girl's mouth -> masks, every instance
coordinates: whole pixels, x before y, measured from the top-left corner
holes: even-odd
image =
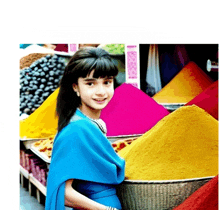
[[[92,99],[94,100],[98,103],[100,104],[104,103],[106,99],[105,98],[103,99]]]

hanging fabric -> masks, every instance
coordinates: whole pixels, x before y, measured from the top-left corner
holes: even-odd
[[[189,60],[188,54],[185,48],[185,45],[183,44],[169,44],[165,45],[159,46],[160,54],[160,71],[162,87],[163,87],[169,83],[179,72],[181,70],[182,70],[185,65],[188,64]]]
[[[175,45],[174,56],[174,61],[176,61],[176,64],[178,67],[180,71],[185,65],[189,63],[190,60],[186,49],[184,44],[177,44]]]
[[[162,85],[163,87],[169,83],[180,70],[178,67],[175,63],[175,61],[173,57],[170,53],[166,52],[164,52],[161,56],[161,79]]]
[[[159,91],[161,90],[162,86],[161,87],[161,82],[159,66],[159,60],[158,45],[156,44],[150,44],[149,51],[148,60],[148,64],[146,78],[147,87],[146,88],[146,92],[149,96],[153,96],[155,94]]]

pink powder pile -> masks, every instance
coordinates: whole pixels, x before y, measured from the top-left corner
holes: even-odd
[[[159,121],[164,117],[170,113],[162,106],[158,104],[155,100],[150,97],[145,93],[137,88],[129,84],[124,83],[114,90],[115,92],[113,97],[107,106],[102,110],[100,118],[106,123],[107,129],[107,136],[109,137],[113,136],[126,135],[142,134],[149,130]]]

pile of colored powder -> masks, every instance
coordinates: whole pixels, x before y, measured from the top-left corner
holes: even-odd
[[[58,88],[45,100],[41,106],[37,109],[27,118],[21,121],[20,122],[20,138],[43,138],[53,136],[56,134],[57,130],[58,121],[58,117],[56,115],[56,101],[59,90],[59,88]]]
[[[208,88],[201,93],[185,105],[190,105],[194,104],[198,106],[206,111],[216,119],[218,120],[218,81],[213,82]]]
[[[212,81],[206,73],[193,62],[191,60],[165,87],[153,96],[153,99],[159,103],[186,103],[188,102],[205,90],[207,87],[211,85],[213,81]]]
[[[207,183],[200,188],[196,191],[183,202],[182,204],[172,210],[218,210],[218,175],[217,175]]]
[[[129,180],[168,180],[185,179],[215,176],[218,174],[218,121],[202,109],[194,105],[190,106],[184,106],[179,108],[162,119],[149,131],[137,139],[132,143],[118,152],[119,155],[124,158],[126,162],[125,175]]]
[[[147,94],[135,87],[130,84],[123,83],[123,84],[115,89],[115,92],[113,97],[107,106],[102,110],[100,118],[106,123],[107,129],[107,136],[131,135],[136,134],[142,134],[149,130],[160,120],[169,113],[163,106],[157,103],[150,97]]]

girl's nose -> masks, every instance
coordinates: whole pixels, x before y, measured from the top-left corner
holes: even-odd
[[[98,85],[96,92],[96,94],[100,95],[104,95],[105,93],[105,89],[103,85],[101,84],[102,85]]]

